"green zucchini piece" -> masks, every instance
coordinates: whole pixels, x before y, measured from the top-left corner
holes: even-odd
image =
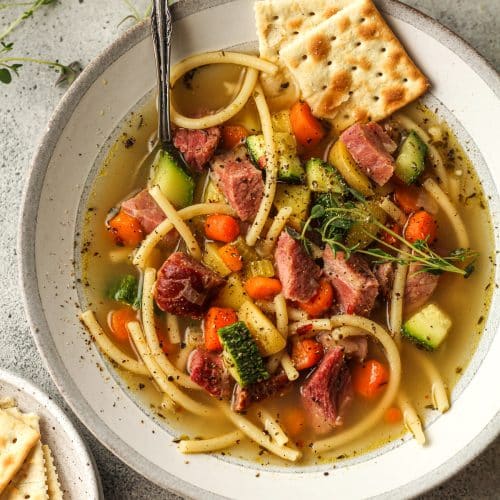
[[[314,192],[326,193],[331,192],[342,195],[346,194],[347,187],[342,177],[334,167],[318,158],[310,158],[306,164],[306,179],[309,189]]]
[[[139,283],[137,278],[132,275],[125,275],[116,283],[110,287],[107,294],[110,299],[132,306],[135,310],[140,308],[141,296],[139,289]]]
[[[408,185],[413,183],[418,179],[425,169],[425,159],[428,147],[418,135],[415,131],[411,131],[400,147],[399,153],[396,159],[395,175],[402,181]]]
[[[436,304],[429,304],[412,316],[405,322],[402,328],[402,332],[403,336],[416,343],[428,350],[433,351],[439,348],[439,347],[445,339],[452,325],[452,321],[445,312],[443,312]]]
[[[274,137],[278,166],[278,181],[294,184],[301,183],[304,177],[305,172],[297,155],[295,138],[291,133],[281,132],[275,132]],[[265,167],[265,141],[263,135],[253,135],[246,138],[246,145],[251,158],[255,165],[261,168]]]
[[[158,185],[161,191],[174,206],[177,209],[185,208],[193,203],[193,199],[195,183],[191,176],[182,168],[171,154],[166,151],[160,151],[156,157],[151,168],[149,184],[151,186]]]
[[[274,277],[275,273],[274,267],[272,261],[266,259],[249,262],[245,267],[245,276],[248,278],[260,276],[263,277]]]
[[[218,330],[218,335],[223,346],[223,357],[226,365],[230,373],[240,386],[245,387],[250,384],[257,383],[269,378],[269,374],[264,365],[263,359],[260,354],[257,345],[245,323],[240,321]]]

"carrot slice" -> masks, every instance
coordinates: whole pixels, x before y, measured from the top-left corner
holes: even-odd
[[[130,247],[135,247],[142,241],[144,234],[139,220],[123,211],[124,210],[120,210],[119,213],[108,222],[108,230],[110,231],[118,245]]]
[[[420,194],[420,189],[413,185],[408,186],[404,185],[397,185],[394,194],[394,198],[397,205],[407,214],[417,211],[421,207],[419,202]]]
[[[218,214],[208,216],[205,222],[205,234],[210,239],[227,243],[233,241],[240,233],[240,228],[236,219],[228,215]]]
[[[391,407],[389,408],[388,408],[384,416],[385,421],[390,424],[396,424],[402,421],[402,414],[401,410],[397,407]]]
[[[363,397],[370,399],[375,397],[380,393],[383,388],[389,381],[389,371],[385,365],[376,360],[372,359],[365,362],[365,363],[355,365],[352,371],[352,378],[354,390],[355,392]]]
[[[279,279],[257,276],[248,279],[245,284],[245,289],[249,296],[254,299],[258,299],[263,300],[270,299],[281,292],[282,287]]]
[[[327,279],[322,279],[317,293],[308,301],[299,303],[299,307],[312,317],[317,317],[326,311],[331,308],[334,299],[333,288]]]
[[[240,125],[227,125],[222,127],[222,147],[227,150],[230,150],[243,143],[245,139],[249,134],[246,128]]]
[[[298,407],[291,407],[282,412],[280,410],[280,422],[284,427],[288,434],[294,437],[300,435],[305,428],[306,424],[306,415],[303,409]]]
[[[304,147],[311,148],[318,144],[325,135],[325,131],[322,126],[320,121],[314,117],[308,104],[300,101],[293,105],[290,111],[290,119],[292,130],[298,142]]]
[[[109,326],[113,335],[114,339],[119,342],[127,342],[129,338],[129,333],[126,325],[130,322],[137,321],[137,313],[131,307],[125,307],[120,309],[112,311],[108,318]]]
[[[397,244],[398,240],[391,234],[385,231],[383,231],[381,237],[384,242],[388,244],[393,246]],[[393,223],[391,224],[387,224],[387,227],[394,232],[399,235],[401,235],[401,228],[397,223]]]
[[[434,242],[437,236],[437,223],[432,215],[424,210],[420,210],[412,215],[409,219],[405,231],[405,237],[410,243],[414,243],[419,240],[426,241],[430,244],[430,243]]]
[[[241,270],[243,266],[243,260],[241,255],[235,245],[227,244],[218,249],[218,252],[221,258],[226,265],[231,271],[236,272]]]
[[[223,349],[218,334],[219,329],[237,322],[238,318],[236,313],[232,308],[211,307],[207,313],[204,322],[204,334],[205,346],[207,350],[220,352]]]
[[[304,338],[293,343],[292,352],[292,360],[296,369],[300,371],[315,366],[322,358],[324,353],[322,344],[311,338]]]

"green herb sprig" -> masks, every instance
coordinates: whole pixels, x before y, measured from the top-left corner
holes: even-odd
[[[130,11],[130,14],[123,18],[118,25],[118,26],[131,19],[134,23],[138,23],[148,18],[151,14],[153,6],[153,0],[148,4],[148,6],[142,15],[139,11],[130,0],[122,0],[126,5]]]

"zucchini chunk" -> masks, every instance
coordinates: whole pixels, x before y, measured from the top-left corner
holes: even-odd
[[[411,131],[400,147],[399,153],[396,159],[395,175],[406,184],[412,184],[418,179],[425,169],[425,159],[428,147],[421,139],[416,132]]]
[[[306,178],[309,189],[313,192],[319,192],[324,193],[331,192],[342,195],[346,194],[346,184],[336,169],[329,164],[317,158],[310,158],[306,164]]]
[[[223,359],[230,373],[240,386],[244,387],[250,384],[257,383],[269,378],[269,374],[265,368],[263,360],[259,352],[256,344],[244,322],[240,322],[221,328],[217,332],[223,346]]]
[[[209,179],[204,190],[203,197],[203,203],[222,203],[227,204],[225,197],[216,185],[212,179]]]
[[[297,155],[295,138],[291,133],[281,132],[276,132],[274,135],[275,146],[277,154],[278,172],[278,180],[284,182],[292,184],[301,183],[304,177],[304,170]],[[246,138],[246,145],[251,158],[255,165],[261,168],[265,166],[265,141],[263,135],[253,135]]]
[[[275,274],[274,267],[272,261],[267,259],[257,260],[249,262],[245,267],[245,276],[248,278],[259,276],[272,278]]]
[[[429,304],[412,316],[405,322],[402,328],[402,332],[403,336],[416,343],[428,350],[433,351],[439,348],[445,339],[452,325],[452,322],[448,315],[444,312],[435,304]]]
[[[365,221],[367,222],[358,222],[354,223],[347,233],[346,240],[346,245],[350,247],[357,245],[357,248],[363,249],[369,246],[380,231],[379,227],[373,222]],[[387,219],[387,213],[381,208],[378,200],[370,200],[364,203],[356,203],[360,208],[369,212],[374,219],[383,224],[385,224]]]
[[[262,356],[266,357],[281,351],[286,347],[286,341],[266,315],[254,304],[250,300],[243,303],[238,312],[238,318],[246,324],[258,346]]]
[[[152,164],[149,182],[150,186],[158,185],[161,191],[174,206],[177,209],[185,208],[193,203],[193,199],[195,183],[191,176],[187,173],[167,151],[160,151]]]

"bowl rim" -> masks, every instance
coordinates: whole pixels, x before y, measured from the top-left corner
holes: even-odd
[[[150,462],[125,443],[110,429],[106,426],[83,398],[71,378],[65,376],[66,370],[50,335],[40,335],[39,331],[49,331],[39,295],[35,256],[36,217],[44,178],[55,147],[61,134],[79,102],[104,69],[149,35],[149,28],[147,19],[126,31],[92,61],[68,90],[57,105],[44,131],[29,167],[22,196],[17,243],[19,265],[18,269],[24,307],[31,332],[45,365],[60,393],[79,419],[100,442],[121,460],[146,478],[181,495],[215,497],[209,493],[164,471],[158,476]],[[445,46],[452,50],[470,66],[500,99],[500,76],[487,60],[458,35],[429,16],[397,0],[375,0],[379,9],[408,22],[418,20],[418,27]],[[500,433],[500,410],[489,423],[475,438],[472,445],[465,448],[431,472],[401,487],[383,494],[384,498],[397,498],[401,496],[416,496],[435,487],[455,474],[480,454]],[[233,0],[180,0],[172,8],[174,19],[180,19],[215,6],[231,2]]]
[[[82,459],[81,461],[90,464],[93,475],[92,487],[94,494],[94,498],[104,499],[102,484],[98,469],[94,458],[87,445],[70,419],[54,400],[30,381],[10,371],[0,368],[0,383],[3,382],[13,386],[33,399],[47,410],[54,419],[62,423],[61,429],[76,446]]]

